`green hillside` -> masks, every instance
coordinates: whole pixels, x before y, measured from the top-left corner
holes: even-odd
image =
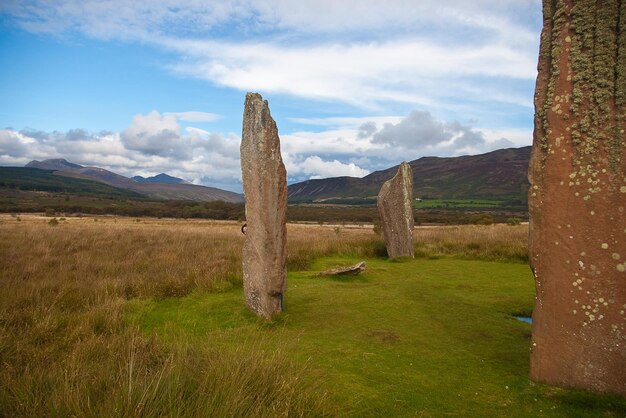
[[[45,170],[27,167],[0,167],[0,190],[8,190],[41,191],[49,192],[75,194],[85,196],[95,196],[103,198],[143,198],[141,194],[128,190],[118,188],[99,182],[77,178],[55,175],[52,170]]]
[[[527,175],[531,147],[498,150],[479,155],[452,157],[425,157],[409,162],[413,174],[414,196],[423,200],[444,199],[466,200],[468,204],[463,206],[474,207],[468,201],[485,200],[504,203],[508,206],[526,207],[527,201],[528,184]],[[385,170],[377,171],[362,178],[342,177],[309,180],[288,186],[289,202],[296,203],[366,204],[374,203],[382,184],[396,174],[398,165]]]

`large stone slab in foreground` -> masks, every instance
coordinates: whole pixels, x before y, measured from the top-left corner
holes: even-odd
[[[358,275],[366,269],[366,264],[364,260],[358,263],[350,266],[333,268],[328,270],[323,271],[317,274],[319,276],[327,276],[350,275]]]
[[[286,171],[281,157],[279,136],[276,124],[271,116],[268,104],[258,93],[247,93],[245,101],[242,138],[240,149],[243,187],[246,204],[245,209],[247,225],[243,250],[243,283],[246,302],[250,309],[265,319],[271,320],[272,316],[282,311],[284,294],[287,286],[286,264],[286,216],[287,200]]]
[[[626,3],[614,1],[544,0],[544,25],[542,34],[535,99],[535,130],[529,177],[531,185],[529,193],[530,229],[530,261],[535,276],[537,295],[533,314],[532,333],[531,378],[548,383],[597,391],[626,394],[626,213],[626,186],[624,133],[626,126]]]
[[[397,173],[394,177],[383,184],[377,198],[377,205],[381,222],[389,258],[406,257],[414,257],[413,237],[414,221],[412,208],[413,194],[413,180],[411,167],[407,162],[401,163]]]

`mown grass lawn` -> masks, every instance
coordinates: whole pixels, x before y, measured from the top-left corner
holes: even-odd
[[[393,262],[382,259],[367,259],[368,269],[361,276],[344,278],[316,277],[314,273],[332,266],[349,264],[360,260],[348,258],[323,258],[314,262],[310,271],[290,272],[285,312],[271,325],[257,319],[244,307],[242,290],[237,288],[218,293],[195,292],[183,298],[133,299],[126,312],[127,321],[139,325],[143,332],[175,346],[209,346],[227,351],[238,350],[247,345],[269,353],[276,351],[289,360],[305,365],[302,379],[315,381],[318,389],[327,392],[329,401],[336,404],[333,409],[344,416],[625,416],[626,400],[620,397],[597,395],[532,383],[528,378],[530,326],[515,319],[514,314],[530,314],[534,300],[534,284],[530,269],[524,264],[463,260],[449,258],[408,260]]]

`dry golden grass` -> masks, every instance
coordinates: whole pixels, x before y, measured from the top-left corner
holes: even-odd
[[[337,413],[325,401],[325,395],[297,378],[303,371],[277,353],[270,356],[255,348],[254,343],[238,354],[208,349],[174,348],[144,336],[123,322],[122,314],[127,299],[138,297],[173,297],[185,295],[194,290],[218,291],[241,285],[241,248],[244,240],[237,222],[141,219],[104,217],[59,219],[56,225],[50,223],[50,218],[22,215],[20,217],[0,216],[0,416],[160,416],[205,416],[320,415]],[[417,256],[455,256],[520,260],[525,257],[526,227],[491,226],[483,227],[416,229]],[[368,228],[326,227],[307,225],[288,225],[288,269],[305,269],[315,257],[330,255],[369,257],[384,255],[383,240]]]
[[[499,224],[490,226],[472,225],[437,227],[427,227],[417,228],[414,234],[416,246],[416,257],[430,257],[451,256],[498,261],[504,261],[527,262],[528,225],[507,225]]]
[[[261,416],[269,413],[273,416],[300,415],[309,410],[322,415],[328,407],[324,402],[324,396],[297,379],[303,372],[276,353],[270,356],[250,345],[241,353],[191,349],[185,350],[166,348],[124,324],[122,317],[125,300],[136,297],[159,297],[182,296],[196,289],[214,291],[240,285],[241,279],[241,250],[243,239],[239,223],[225,222],[114,218],[69,218],[50,225],[50,218],[22,215],[18,217],[0,217],[0,404],[0,416],[69,416],[138,415]],[[306,226],[289,226],[290,266],[306,266],[312,257],[332,253],[358,253],[358,244],[376,239],[370,231],[352,230],[338,233],[329,228],[319,230]]]

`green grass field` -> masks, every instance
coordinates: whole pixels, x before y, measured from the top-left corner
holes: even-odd
[[[436,208],[441,209],[443,208],[448,209],[495,209],[503,207],[512,206],[509,200],[471,199],[422,199],[424,200],[414,201],[413,206],[414,208],[423,209],[432,209]]]
[[[242,291],[241,249],[243,241],[239,222],[121,217],[77,217],[59,218],[24,214],[0,216],[0,417],[162,417],[420,416],[625,417],[626,399],[531,383],[528,378],[530,326],[514,319],[513,314],[530,314],[535,287],[527,264],[528,227],[524,225],[479,225],[415,228],[417,259],[391,262],[384,258],[384,243],[371,227],[288,224],[288,287],[285,312],[271,325],[258,319],[245,308]],[[365,259],[369,267],[362,276],[347,278],[314,277],[316,271]]]
[[[282,359],[306,368],[310,372],[300,377],[327,397],[331,415],[362,416],[623,416],[626,411],[626,401],[617,397],[599,396],[532,383],[528,378],[530,326],[515,319],[514,315],[531,313],[534,296],[534,283],[528,266],[523,264],[450,259],[395,261],[367,258],[368,268],[362,276],[346,278],[314,277],[313,273],[332,266],[349,264],[359,260],[346,258],[326,258],[315,261],[311,271],[290,273],[285,313],[272,325],[255,318],[244,306],[241,288],[219,293],[195,292],[185,298],[147,299],[133,300],[126,313],[127,321],[138,325],[143,332],[175,346],[182,344],[205,345],[232,352],[248,342],[263,353],[279,352]]]

